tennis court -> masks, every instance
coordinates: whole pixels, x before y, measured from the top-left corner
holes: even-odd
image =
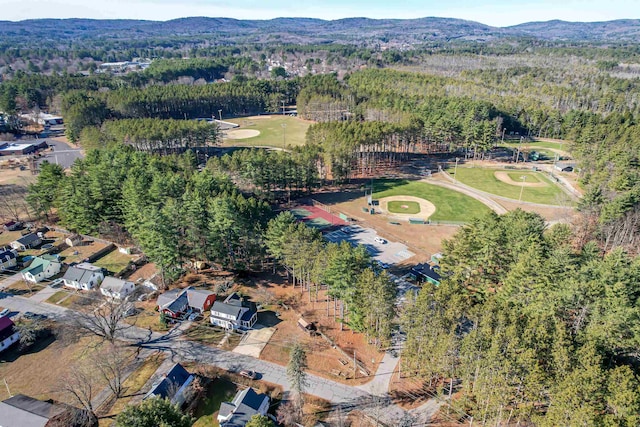
[[[299,206],[290,210],[293,215],[299,220],[304,222],[308,226],[321,230],[325,230],[332,227],[341,227],[349,224],[342,219],[317,207],[306,205]]]

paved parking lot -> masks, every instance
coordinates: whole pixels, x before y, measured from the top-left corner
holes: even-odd
[[[378,261],[387,264],[396,264],[411,257],[415,254],[408,250],[407,246],[401,243],[388,241],[385,238],[386,243],[380,243],[375,240],[378,236],[375,230],[354,225],[329,233],[324,236],[329,242],[335,242],[348,241],[355,245],[359,244],[364,246],[373,258]]]

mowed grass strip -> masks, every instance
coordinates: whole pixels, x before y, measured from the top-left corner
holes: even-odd
[[[456,191],[422,182],[402,180],[383,180],[375,182],[374,189],[374,198],[379,199],[384,197],[397,196],[412,196],[426,199],[435,205],[437,211],[429,218],[434,221],[442,221],[467,222],[474,218],[490,212],[490,209],[482,203],[470,197]]]
[[[240,127],[235,129],[257,130],[261,134],[251,138],[231,140],[233,139],[227,139],[223,142],[225,146],[265,146],[281,148],[286,144],[286,146],[299,146],[305,143],[306,135],[306,131],[312,123],[298,118],[285,115],[273,115],[269,116],[257,116],[233,119],[224,119],[226,121],[238,124]],[[287,125],[284,129],[282,124]]]
[[[549,185],[548,181],[543,181],[540,174],[536,173],[511,171],[506,173],[512,180],[518,183],[524,182],[531,183],[537,183],[541,182],[545,183]],[[526,176],[526,180],[521,179],[524,176]]]
[[[469,186],[485,192],[512,199],[518,200],[522,186],[504,183],[495,176],[496,169],[473,168],[457,167],[456,179]],[[516,181],[520,181],[520,176],[527,175],[536,174],[536,179],[549,185],[542,187],[524,187],[522,194],[522,201],[551,205],[557,205],[559,202],[567,197],[557,185],[546,178],[543,174],[536,172],[524,172],[505,171],[515,174],[511,176]],[[532,179],[528,182],[535,182],[532,177],[526,180]],[[449,172],[453,175],[453,170]]]
[[[392,201],[388,203],[388,208],[389,212],[393,213],[410,214],[416,214],[420,213],[420,207],[419,203],[412,201]]]

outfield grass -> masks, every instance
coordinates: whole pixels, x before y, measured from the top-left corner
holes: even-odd
[[[419,203],[412,201],[392,201],[388,203],[388,211],[392,213],[411,214],[416,214],[420,213],[420,207]],[[407,208],[403,208],[404,205]]]
[[[224,139],[224,146],[267,146],[281,148],[286,142],[286,146],[299,146],[305,143],[306,132],[311,123],[298,118],[284,115],[272,115],[270,116],[258,116],[224,120],[241,125],[236,129],[244,130],[256,130],[260,131],[260,135],[251,138],[243,139]],[[281,127],[286,123],[286,128]]]
[[[521,186],[508,184],[498,180],[495,176],[496,169],[475,168],[457,167],[456,179],[465,184],[485,192],[512,199],[518,200],[521,192]],[[526,175],[529,182],[535,182],[534,177],[541,182],[549,184],[544,187],[524,187],[522,194],[522,201],[552,205],[557,205],[559,201],[568,197],[558,186],[545,177],[542,173],[525,171],[506,171],[514,181],[520,181],[521,176]],[[453,170],[449,172],[453,175]]]
[[[482,203],[470,197],[456,191],[422,182],[402,180],[380,180],[375,182],[375,186],[374,198],[379,199],[384,197],[397,196],[412,196],[426,199],[435,205],[437,211],[429,218],[434,221],[444,221],[467,222],[476,217],[487,213],[491,210]]]
[[[505,141],[503,145],[510,147],[515,147],[520,146],[523,148],[527,147],[529,148],[538,147],[550,149],[556,149],[568,151],[567,149],[569,144],[567,142],[563,143],[554,142],[546,141],[535,140],[533,141],[528,141],[521,143],[518,141]]]

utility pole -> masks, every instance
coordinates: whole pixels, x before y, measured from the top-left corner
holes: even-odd
[[[354,357],[353,361],[354,367],[354,379],[357,378],[357,367],[356,356],[356,352],[354,349]]]
[[[459,159],[457,156],[456,159],[454,171],[454,184],[456,183],[457,169],[458,164],[459,160]]]
[[[12,393],[10,391],[8,383],[6,379],[7,378],[2,379],[4,380],[5,386],[7,390],[7,392],[9,396],[9,397],[13,397]]]
[[[286,148],[286,123],[282,123],[281,125],[283,129],[283,150],[287,149]]]
[[[222,121],[222,117],[221,112],[222,114],[222,109],[220,109],[218,110],[219,114],[219,120]]]
[[[521,178],[523,181],[522,186],[521,184],[521,189],[519,197],[519,202],[521,202],[523,191],[526,181],[526,174],[525,176],[521,176]]]
[[[281,101],[282,105],[282,115],[285,115],[285,101],[283,101],[285,100]]]

